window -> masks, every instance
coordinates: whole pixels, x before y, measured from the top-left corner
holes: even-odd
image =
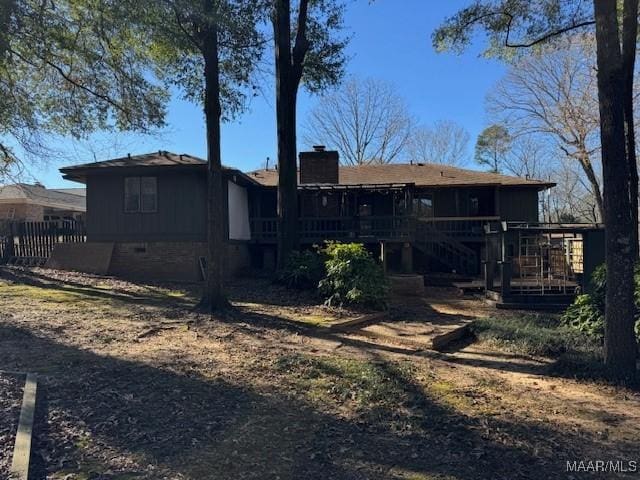
[[[478,216],[480,211],[479,197],[475,196],[471,196],[469,199],[470,202],[469,207],[469,216]]]
[[[432,195],[423,195],[413,199],[413,212],[416,216],[421,217],[433,217],[433,200]]]
[[[137,213],[135,212],[149,213],[157,211],[157,181],[156,177],[126,177],[124,185],[124,210],[128,213]]]

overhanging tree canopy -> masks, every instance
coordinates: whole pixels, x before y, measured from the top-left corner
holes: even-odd
[[[109,129],[145,131],[164,125],[164,106],[168,96],[165,90],[151,81],[147,73],[151,65],[139,33],[120,13],[117,2],[94,0],[47,2],[31,0],[4,1],[0,6],[0,138],[0,163],[15,162],[19,153],[38,155],[47,148],[45,139],[48,134],[70,135],[79,139],[94,131]]]

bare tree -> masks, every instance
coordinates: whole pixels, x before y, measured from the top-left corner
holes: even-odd
[[[549,222],[598,222],[602,221],[598,211],[595,196],[590,189],[590,185],[581,168],[576,162],[570,159],[565,158],[555,163],[544,178],[556,182],[557,186],[544,192],[541,199],[543,219]]]
[[[465,164],[468,158],[468,150],[470,137],[468,131],[463,127],[455,122],[447,120],[436,121],[431,127],[424,126],[417,128],[411,135],[407,150],[410,159],[418,162],[444,164],[458,166]]]
[[[404,100],[398,96],[391,85],[380,80],[352,78],[338,90],[322,96],[309,114],[306,122],[304,138],[309,145],[318,144],[328,145],[338,150],[343,163],[353,165],[376,163],[389,163],[400,158],[407,149],[411,135],[413,123]]]
[[[503,162],[503,167],[506,172],[521,177],[535,179],[540,179],[544,178],[550,173],[554,160],[550,146],[537,136],[531,135],[524,135],[513,139],[510,146],[510,149]]]
[[[598,207],[599,215],[603,219],[603,202],[597,166],[600,154],[598,96],[595,62],[595,45],[590,35],[577,35],[565,40],[566,47],[523,58],[513,66],[488,98],[489,109],[502,122],[509,125],[514,135],[533,134],[545,136],[557,144],[567,157],[578,162],[591,185]]]

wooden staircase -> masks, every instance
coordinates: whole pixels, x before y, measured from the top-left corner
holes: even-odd
[[[464,274],[469,274],[474,273],[477,268],[477,257],[476,252],[456,239],[439,231],[427,222],[418,219],[416,227],[416,236],[414,246],[432,258],[453,271]]]

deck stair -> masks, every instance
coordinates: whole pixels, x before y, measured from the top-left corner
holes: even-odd
[[[476,269],[477,259],[476,252],[456,239],[439,231],[427,222],[418,220],[416,227],[416,236],[415,247],[419,249],[434,259],[451,269],[459,273],[471,273]]]

